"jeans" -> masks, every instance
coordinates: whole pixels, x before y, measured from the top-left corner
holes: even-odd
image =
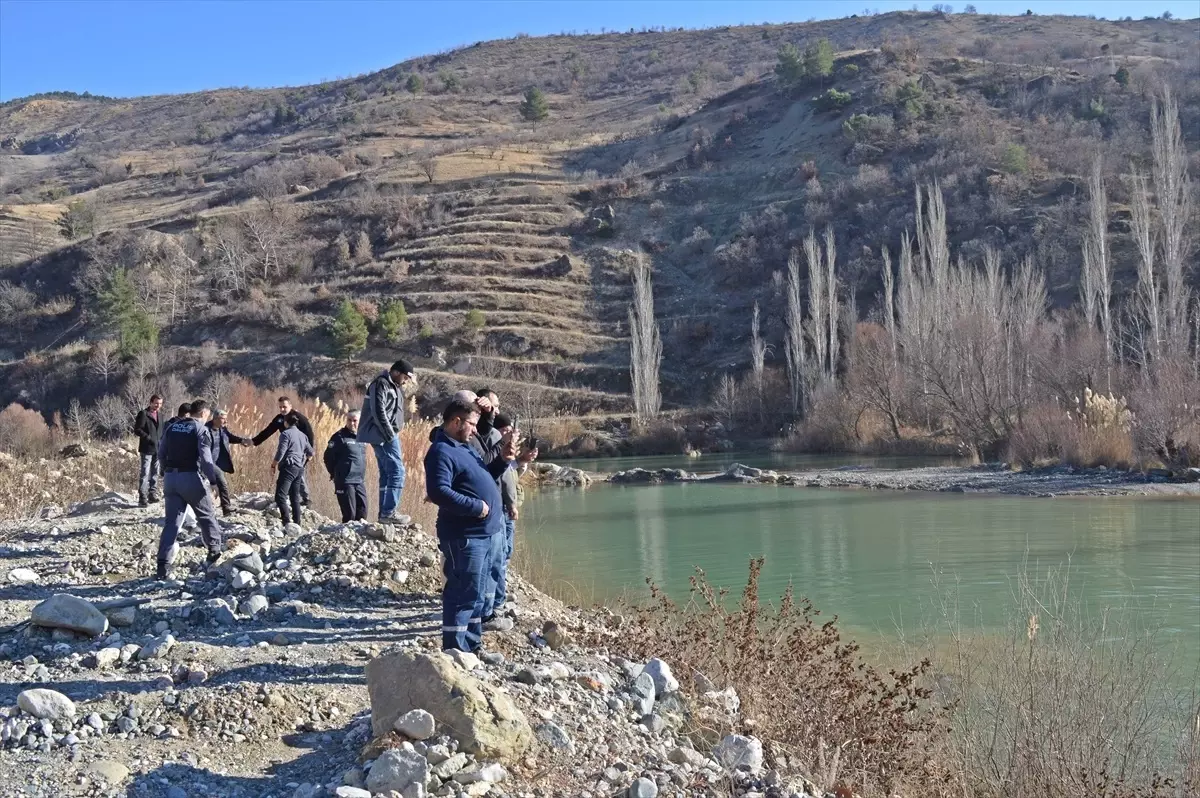
[[[171,548],[175,543],[187,509],[191,508],[195,514],[204,543],[209,552],[220,552],[222,547],[222,531],[216,519],[212,504],[207,481],[198,472],[167,472],[164,479],[165,517],[158,553],[158,562],[166,562]]]
[[[158,499],[159,487],[159,476],[160,466],[157,454],[140,454],[139,483],[139,502]]]
[[[398,510],[405,481],[405,470],[399,437],[397,436],[385,444],[372,444],[379,472],[379,518],[393,517]]]
[[[367,516],[367,501],[365,485],[361,483],[354,484],[335,485],[335,493],[342,515],[342,524],[355,520],[365,520]]]
[[[215,486],[217,490],[220,505],[224,515],[228,515],[231,511],[231,500],[227,480],[225,473],[218,468],[215,473],[216,479]]]
[[[475,651],[482,646],[482,614],[484,585],[490,550],[493,543],[492,538],[457,538],[453,539],[439,539],[439,546],[444,558],[443,570],[446,580],[443,597],[442,650],[458,649],[465,651]]]
[[[282,522],[285,526],[293,521],[300,523],[302,519],[301,510],[301,481],[303,477],[304,470],[302,466],[281,463],[278,467],[278,474],[274,499],[280,513]]]
[[[502,609],[507,597],[507,572],[514,546],[515,520],[505,517],[505,532],[493,536],[493,544],[489,553],[488,577],[484,597],[483,618],[486,622]]]

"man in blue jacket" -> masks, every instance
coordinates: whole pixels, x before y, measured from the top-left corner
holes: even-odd
[[[231,445],[251,446],[252,442],[250,438],[239,436],[231,432],[227,425],[229,411],[217,408],[207,425],[212,441],[212,456],[215,466],[216,487],[223,516],[229,516],[232,511],[230,494],[225,474],[234,474],[234,468]]]
[[[187,509],[191,508],[195,513],[208,554],[207,562],[212,565],[222,552],[222,531],[213,512],[209,488],[215,478],[216,467],[212,459],[211,434],[205,425],[210,413],[205,400],[195,400],[188,409],[188,415],[174,419],[165,427],[159,445],[159,457],[164,469],[165,520],[157,557],[157,579],[166,580],[170,575],[169,552],[174,544]]]
[[[443,412],[443,421],[424,460],[428,499],[439,507],[436,526],[440,549],[444,557],[444,574],[442,644],[443,650],[457,649],[474,653],[490,665],[503,661],[503,656],[482,650],[482,614],[488,567],[494,536],[504,534],[505,528],[501,494],[498,480],[516,456],[515,439],[510,435],[502,441],[499,457],[486,466],[469,445],[479,419],[479,411],[474,405],[455,400]]]

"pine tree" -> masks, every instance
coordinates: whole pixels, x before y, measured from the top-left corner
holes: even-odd
[[[802,81],[805,76],[805,66],[800,52],[794,44],[787,43],[779,50],[775,73],[780,83],[786,87],[791,87]]]
[[[536,87],[531,87],[525,92],[523,101],[520,106],[520,113],[523,119],[530,122],[537,123],[547,118],[549,111],[548,104],[542,91]]]
[[[337,356],[346,359],[351,359],[360,353],[365,349],[368,338],[368,330],[365,318],[349,299],[344,299],[341,303],[332,325],[331,331]]]
[[[104,324],[114,331],[117,335],[120,354],[124,357],[131,357],[158,346],[158,326],[148,312],[139,305],[136,288],[126,269],[118,268],[111,274],[98,295],[101,314]]]
[[[804,53],[804,69],[808,76],[825,78],[833,73],[834,54],[832,46],[828,39],[822,38],[813,45],[808,46]]]
[[[380,310],[377,321],[378,329],[388,343],[395,345],[399,343],[407,337],[408,317],[404,303],[400,300],[388,300]]]

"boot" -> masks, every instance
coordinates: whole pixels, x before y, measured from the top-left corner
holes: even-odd
[[[156,580],[161,581],[168,581],[170,578],[170,566],[168,562],[164,560],[157,560]]]
[[[221,556],[221,551],[217,549],[213,549],[208,552],[206,559],[206,565],[210,566],[216,562]]]

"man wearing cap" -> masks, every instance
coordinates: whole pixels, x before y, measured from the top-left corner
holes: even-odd
[[[228,410],[217,408],[207,426],[212,438],[212,456],[215,466],[215,483],[223,516],[229,516],[232,511],[229,489],[225,474],[234,474],[231,445],[239,445],[248,446],[252,445],[251,439],[234,434],[227,428]]]
[[[405,472],[399,435],[405,421],[405,403],[404,386],[415,383],[414,367],[405,360],[398,360],[371,382],[362,406],[358,441],[372,445],[379,472],[379,521],[385,524],[395,523],[405,479]]]
[[[187,510],[192,508],[198,521],[210,564],[218,558],[222,549],[222,532],[212,508],[209,485],[216,480],[216,469],[212,457],[211,433],[205,425],[210,412],[205,400],[196,400],[183,412],[165,427],[159,445],[159,457],[164,469],[165,520],[157,557],[157,579],[169,579],[170,554]]]

